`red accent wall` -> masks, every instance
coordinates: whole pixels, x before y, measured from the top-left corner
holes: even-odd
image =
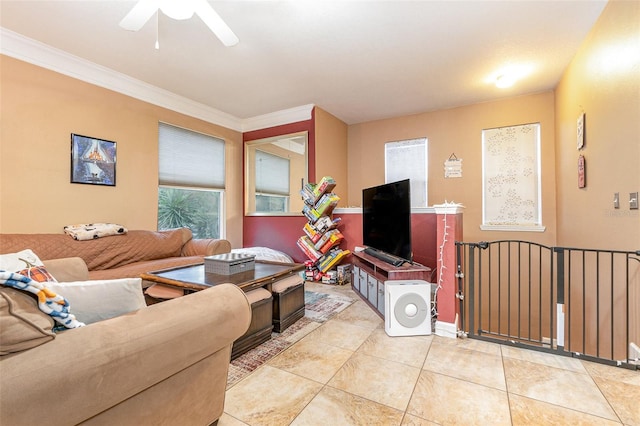
[[[417,214],[412,214],[412,246],[414,261],[429,267],[436,272],[436,267],[438,258],[437,235],[437,215],[434,213],[421,213]],[[435,273],[433,272],[433,277],[436,277]]]
[[[439,214],[437,223],[437,240],[442,246],[442,263],[444,267],[441,272],[430,281],[440,285],[437,295],[437,301],[438,321],[452,324],[456,323],[456,316],[460,314],[459,302],[456,296],[457,291],[456,264],[456,249],[455,242],[462,240],[462,222],[463,218],[462,214],[449,214],[447,219],[445,219],[445,214]],[[440,247],[436,247],[439,255]]]
[[[303,216],[246,216],[244,220],[244,247],[267,247],[287,253],[297,262],[302,263],[307,259],[304,254],[295,243],[305,233],[302,229],[307,222],[307,218]],[[432,213],[419,213],[411,215],[411,220],[413,255],[413,260],[435,271],[438,258],[437,254],[436,231],[436,215]],[[333,215],[340,218],[340,230],[345,239],[339,247],[353,251],[355,247],[362,245],[362,213],[337,213]]]
[[[304,253],[297,247],[296,243],[299,237],[303,235],[303,228],[307,220],[305,216],[244,216],[243,247],[267,247],[284,252],[292,257],[297,263],[303,263],[306,259]]]
[[[413,260],[435,271],[437,260],[437,249],[436,244],[437,234],[437,230],[436,226],[437,222],[435,213],[416,213],[412,215],[412,240]],[[333,215],[341,218],[340,232],[345,236],[345,240],[341,246],[344,249],[354,250],[354,246],[362,246],[362,217],[361,213],[346,213]]]
[[[303,216],[247,216],[244,221],[244,247],[259,246],[267,247],[282,251],[289,255],[297,262],[302,263],[307,259],[296,244],[297,239],[304,234],[303,227],[308,220]],[[437,245],[436,241],[437,235],[437,219],[435,213],[412,214],[412,244],[414,261],[431,268],[435,272],[437,261]],[[355,247],[362,245],[362,213],[337,213],[333,216],[341,218],[339,229],[346,239],[341,243],[341,248],[353,251]],[[347,258],[347,262],[351,261]]]

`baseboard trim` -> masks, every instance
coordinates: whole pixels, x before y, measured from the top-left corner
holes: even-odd
[[[440,321],[436,321],[435,328],[435,334],[442,337],[457,338],[457,327],[455,323],[448,323]]]

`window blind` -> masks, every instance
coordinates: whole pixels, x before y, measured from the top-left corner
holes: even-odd
[[[225,185],[225,144],[223,140],[196,132],[166,124],[160,122],[159,127],[159,185],[183,186],[209,188],[224,189]]]
[[[427,207],[427,175],[428,171],[427,154],[427,138],[415,139],[390,142],[385,144],[385,182],[388,183],[406,179],[410,179],[411,201],[411,207]]]
[[[256,150],[256,156],[255,167],[256,179],[255,187],[257,193],[280,195],[284,195],[288,196],[290,192],[290,163],[289,159],[274,155],[260,150]]]

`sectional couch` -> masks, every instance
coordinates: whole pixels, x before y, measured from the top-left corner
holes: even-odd
[[[138,277],[141,273],[168,268],[202,263],[204,256],[231,252],[231,245],[229,241],[221,239],[193,239],[192,231],[186,227],[165,231],[131,230],[125,234],[105,237],[84,241],[78,241],[65,234],[0,234],[0,254],[18,252],[25,249],[31,249],[42,260],[77,257],[83,259],[87,266],[90,280],[134,277]]]
[[[233,284],[223,284],[193,294],[149,306],[142,305],[134,311],[82,327],[53,333],[53,319],[38,309],[36,299],[30,294],[0,285],[0,354],[0,409],[0,424],[15,425],[49,424],[54,425],[143,425],[214,425],[223,412],[229,362],[234,341],[246,332],[251,321],[251,306],[244,292]],[[230,251],[230,243],[224,240],[194,240],[188,228],[166,232],[130,231],[126,234],[76,242],[65,234],[0,234],[0,253],[14,253],[29,248],[41,258],[47,271],[60,282],[96,280],[138,276],[141,272],[202,262],[202,256]]]

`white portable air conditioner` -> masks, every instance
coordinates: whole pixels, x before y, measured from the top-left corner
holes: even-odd
[[[427,335],[431,334],[431,284],[422,280],[390,280],[385,282],[385,331],[390,336],[398,336]]]

